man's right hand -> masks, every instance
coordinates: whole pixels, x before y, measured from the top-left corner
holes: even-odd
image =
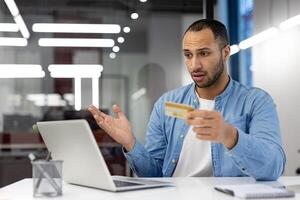
[[[108,133],[114,140],[122,145],[127,151],[131,151],[135,143],[135,137],[133,136],[132,129],[130,123],[124,114],[121,110],[119,106],[115,105],[112,107],[113,111],[116,115],[116,119],[102,112],[94,106],[92,104],[88,109],[92,114],[98,125]]]

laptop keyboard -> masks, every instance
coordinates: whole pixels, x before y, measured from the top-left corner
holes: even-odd
[[[143,185],[143,184],[128,182],[116,180],[113,180],[117,188],[118,187],[123,187],[134,186]]]

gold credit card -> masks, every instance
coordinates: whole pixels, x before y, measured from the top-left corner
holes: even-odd
[[[176,103],[172,102],[165,102],[165,115],[182,119],[186,119],[187,117],[188,112],[194,110],[193,107],[185,104]]]

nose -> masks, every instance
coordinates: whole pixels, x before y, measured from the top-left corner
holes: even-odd
[[[198,69],[202,69],[202,65],[200,59],[195,56],[194,56],[191,61],[191,66],[190,66],[193,71],[197,70]]]

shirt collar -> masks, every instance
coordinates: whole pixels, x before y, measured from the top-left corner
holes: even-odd
[[[217,96],[216,96],[215,100],[222,99],[229,95],[233,87],[233,81],[231,77],[229,75],[228,78],[229,76],[229,81],[224,91]]]
[[[224,98],[229,95],[233,87],[233,81],[231,77],[229,75],[228,78],[229,76],[229,81],[225,89],[222,93],[217,96],[216,95],[215,101],[220,100]],[[195,106],[199,106],[199,102],[198,98],[196,94],[195,88],[196,86],[194,82],[191,85],[190,89],[190,93],[193,101],[193,105]]]

